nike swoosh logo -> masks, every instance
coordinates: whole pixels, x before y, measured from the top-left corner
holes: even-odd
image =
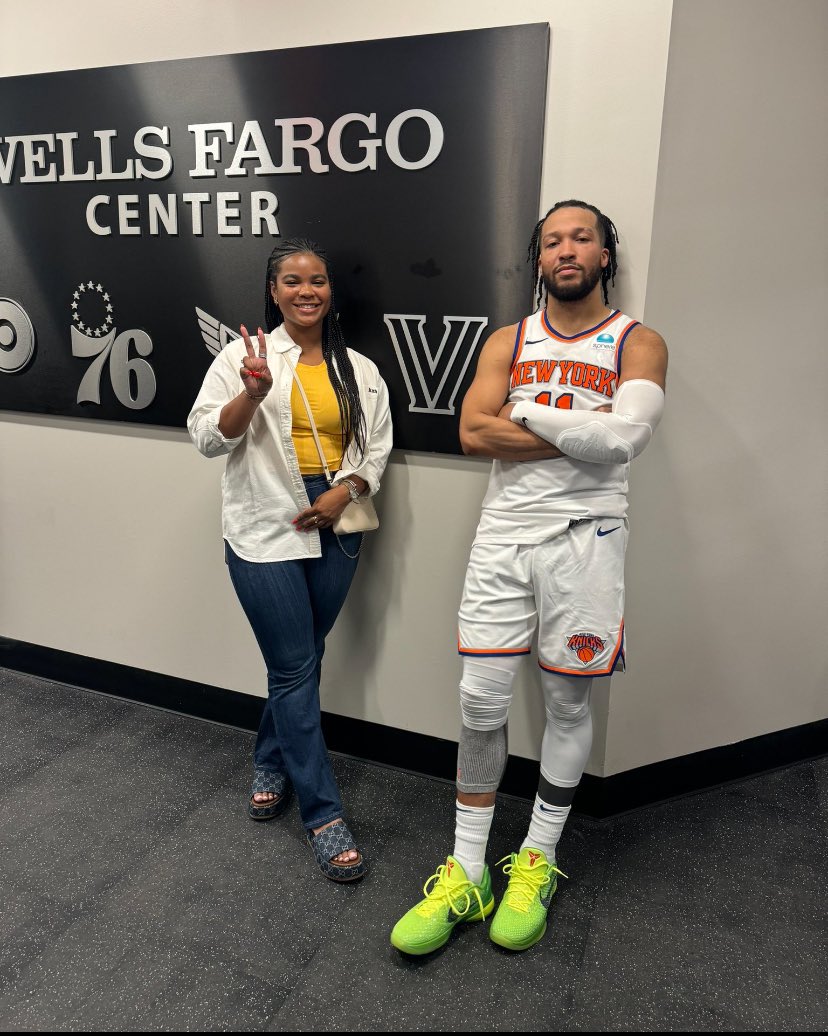
[[[541,811],[545,813],[549,813],[553,814],[557,812],[557,810],[548,808],[543,806],[542,804],[538,804]]]
[[[524,426],[528,427],[528,422],[524,415],[522,418],[521,416],[521,420]]]
[[[547,340],[548,339],[544,338],[543,339],[533,340],[526,340],[524,344],[526,345],[533,344],[538,344],[547,341]]]
[[[596,534],[600,537],[605,536],[615,531],[621,527],[618,526],[608,530],[602,530],[600,527]]]

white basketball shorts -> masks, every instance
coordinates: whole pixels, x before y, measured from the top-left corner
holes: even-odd
[[[572,522],[569,528],[544,543],[520,545],[477,543],[472,547],[459,615],[459,653],[480,657],[530,654],[532,639],[537,628],[539,665],[549,671],[595,678],[625,669],[624,622],[624,560],[629,527],[625,519],[587,519]]]

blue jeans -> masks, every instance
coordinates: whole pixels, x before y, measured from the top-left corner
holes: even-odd
[[[302,821],[307,829],[316,828],[342,816],[342,805],[321,729],[320,718],[319,684],[325,639],[340,612],[356,570],[358,552],[361,534],[341,536],[342,550],[331,529],[320,529],[322,557],[254,564],[238,557],[226,542],[225,555],[233,586],[254,632],[268,669],[268,698],[263,712],[254,753],[255,767],[288,776],[296,791]],[[304,477],[305,485],[311,503],[329,487],[324,475]]]

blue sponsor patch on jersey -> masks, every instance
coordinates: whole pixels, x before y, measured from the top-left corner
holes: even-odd
[[[597,337],[596,342],[602,344],[614,344],[615,340],[614,336],[605,332]]]

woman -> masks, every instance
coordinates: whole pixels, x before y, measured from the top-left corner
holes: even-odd
[[[223,536],[231,580],[262,651],[268,671],[268,696],[255,746],[253,784],[247,810],[254,820],[269,820],[285,810],[292,788],[296,791],[301,817],[321,871],[334,881],[361,879],[368,869],[342,817],[342,806],[320,727],[319,678],[325,640],[343,604],[355,572],[361,534],[337,536],[331,527],[352,499],[376,492],[391,448],[391,424],[386,387],[372,361],[346,347],[335,313],[331,270],[325,253],[312,242],[296,238],[277,245],[267,267],[265,320],[267,335],[259,328],[255,345],[243,325],[241,339],[230,342],[212,363],[188,419],[189,434],[204,456],[228,455],[223,485]],[[336,471],[332,487],[327,481],[297,380],[302,382],[330,471]]]

